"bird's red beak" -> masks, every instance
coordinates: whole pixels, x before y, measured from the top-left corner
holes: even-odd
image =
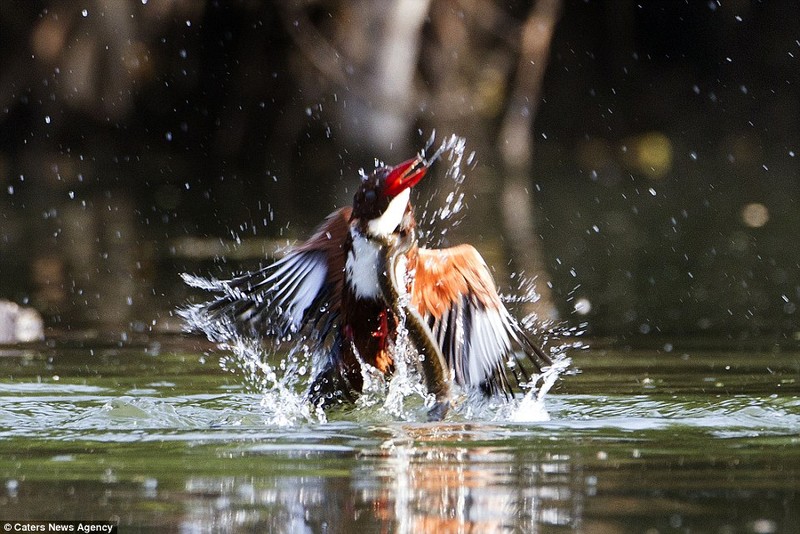
[[[385,194],[392,197],[397,195],[406,189],[415,186],[425,175],[428,168],[428,164],[422,157],[418,156],[392,167],[386,179],[385,186]]]

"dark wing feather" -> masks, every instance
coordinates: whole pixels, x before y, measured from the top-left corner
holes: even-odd
[[[218,293],[212,301],[182,309],[179,313],[191,328],[202,331],[214,341],[227,340],[236,335],[255,337],[271,336],[279,340],[292,336],[306,328],[313,330],[319,342],[323,342],[334,328],[339,312],[345,261],[342,247],[349,229],[350,208],[342,208],[329,216],[308,241],[292,249],[281,259],[256,271],[228,280],[207,279],[186,274],[182,276],[189,285]]]
[[[491,273],[477,250],[468,244],[440,250],[419,249],[415,269],[412,303],[426,320],[459,384],[469,387],[478,387],[488,394],[503,393],[509,396],[514,390],[507,378],[510,369],[518,385],[531,379],[527,368],[532,364],[537,371],[552,363],[549,357],[531,341],[519,324],[510,314],[498,295]]]

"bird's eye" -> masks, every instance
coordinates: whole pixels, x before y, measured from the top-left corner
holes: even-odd
[[[367,190],[369,191],[366,191],[364,197],[366,202],[370,203],[375,201],[376,199],[376,192],[371,190]]]

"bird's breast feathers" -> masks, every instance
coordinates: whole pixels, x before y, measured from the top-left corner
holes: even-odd
[[[348,252],[345,266],[347,283],[358,298],[378,299],[381,295],[381,291],[378,276],[378,270],[380,263],[381,247],[380,243],[370,240],[355,229],[351,229],[352,246]]]

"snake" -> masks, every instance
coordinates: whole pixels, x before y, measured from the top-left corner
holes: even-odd
[[[450,407],[450,386],[447,367],[444,356],[427,323],[417,310],[412,306],[406,294],[404,281],[398,280],[397,271],[398,262],[417,244],[416,232],[413,228],[403,236],[394,235],[382,240],[381,246],[380,263],[378,267],[379,285],[386,302],[397,317],[404,318],[409,340],[419,356],[414,362],[429,394],[434,395],[435,401],[427,413],[427,421],[442,421]]]

